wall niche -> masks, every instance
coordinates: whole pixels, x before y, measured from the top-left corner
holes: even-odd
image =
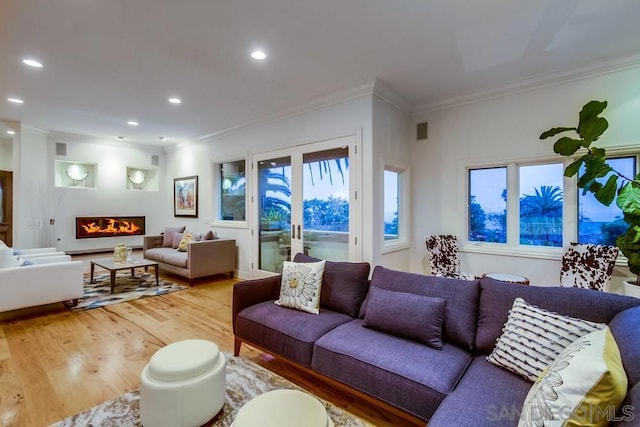
[[[97,164],[84,162],[55,160],[55,187],[86,188],[97,188]]]
[[[126,190],[143,191],[158,191],[159,186],[158,183],[158,173],[157,169],[150,169],[131,166],[127,166],[126,171]]]

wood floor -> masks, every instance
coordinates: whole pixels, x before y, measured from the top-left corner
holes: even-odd
[[[22,314],[17,319],[0,321],[0,426],[9,427],[18,426],[33,427],[46,426],[139,387],[139,374],[153,353],[163,346],[175,341],[192,338],[208,339],[217,343],[223,351],[232,351],[231,304],[233,280],[221,276],[178,292],[85,311],[73,312],[58,306],[39,314]],[[303,371],[243,345],[241,355],[246,357],[375,425],[412,426],[416,425],[324,382]],[[166,275],[168,280],[184,284],[176,277]]]

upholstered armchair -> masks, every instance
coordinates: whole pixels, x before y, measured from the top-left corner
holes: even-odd
[[[586,288],[601,291],[608,291],[609,287],[609,280],[612,274],[619,251],[617,247],[604,245],[571,243],[564,253],[562,259],[562,263],[560,275],[560,286],[569,287]]]
[[[436,276],[443,277],[448,277],[466,280],[474,280],[475,276],[469,273],[460,272],[460,266],[458,254],[458,247],[456,235],[431,235],[426,238],[426,245],[429,255],[431,273]]]

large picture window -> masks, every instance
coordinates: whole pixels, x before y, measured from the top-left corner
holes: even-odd
[[[575,180],[564,179],[565,164],[555,161],[533,163],[529,162],[511,162],[507,164],[466,168],[467,196],[467,242],[472,243],[478,242],[504,244],[509,247],[529,248],[538,255],[543,247],[560,248],[569,242],[615,245],[617,237],[624,233],[628,227],[621,211],[614,202],[609,206],[604,206],[594,198],[593,194],[578,188]],[[638,174],[638,154],[607,158],[607,163],[624,176],[633,177]],[[495,250],[500,251],[499,246],[495,245]]]

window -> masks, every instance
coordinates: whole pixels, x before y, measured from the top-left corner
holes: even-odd
[[[490,250],[503,251],[498,244],[504,244],[506,248],[519,247],[533,256],[546,256],[552,252],[542,248],[560,248],[568,242],[573,242],[614,245],[618,236],[624,233],[628,227],[621,211],[614,202],[607,207],[598,202],[591,193],[578,188],[575,179],[569,180],[564,177],[564,170],[571,160],[564,163],[550,158],[548,162],[521,162],[466,168],[467,190],[465,197],[467,205],[466,241],[470,243],[478,242],[496,244]],[[633,177],[638,174],[638,155],[619,154],[606,160],[609,165],[624,176]],[[466,250],[474,250],[470,244]]]
[[[400,204],[399,206],[400,182],[400,172],[385,167],[384,174],[384,240],[386,241],[399,239],[399,227],[400,225],[399,218]]]
[[[519,166],[519,204],[520,214],[519,218],[520,228],[520,235],[519,240],[521,245],[562,247],[563,229],[563,179],[564,167],[562,163],[550,164],[523,166]]]
[[[496,167],[494,168],[473,169],[469,171],[468,226],[468,240],[489,242],[506,243],[507,239],[507,167]]]
[[[246,189],[245,160],[219,163],[219,220],[228,221],[246,221],[246,200],[245,193]]]
[[[382,252],[384,253],[409,248],[408,224],[410,223],[409,208],[409,186],[410,180],[409,169],[400,165],[395,165],[383,164],[383,224],[382,228],[383,236]]]
[[[588,243],[610,245],[615,245],[617,237],[625,232],[628,227],[627,223],[623,220],[623,213],[615,203],[615,201],[608,207],[603,205],[595,199],[592,193],[589,192],[584,194],[582,190],[578,188],[578,241],[581,243]],[[611,167],[625,176],[630,177],[635,176],[636,166],[636,158],[632,156],[607,159],[607,162]],[[607,175],[603,181],[606,181]]]

